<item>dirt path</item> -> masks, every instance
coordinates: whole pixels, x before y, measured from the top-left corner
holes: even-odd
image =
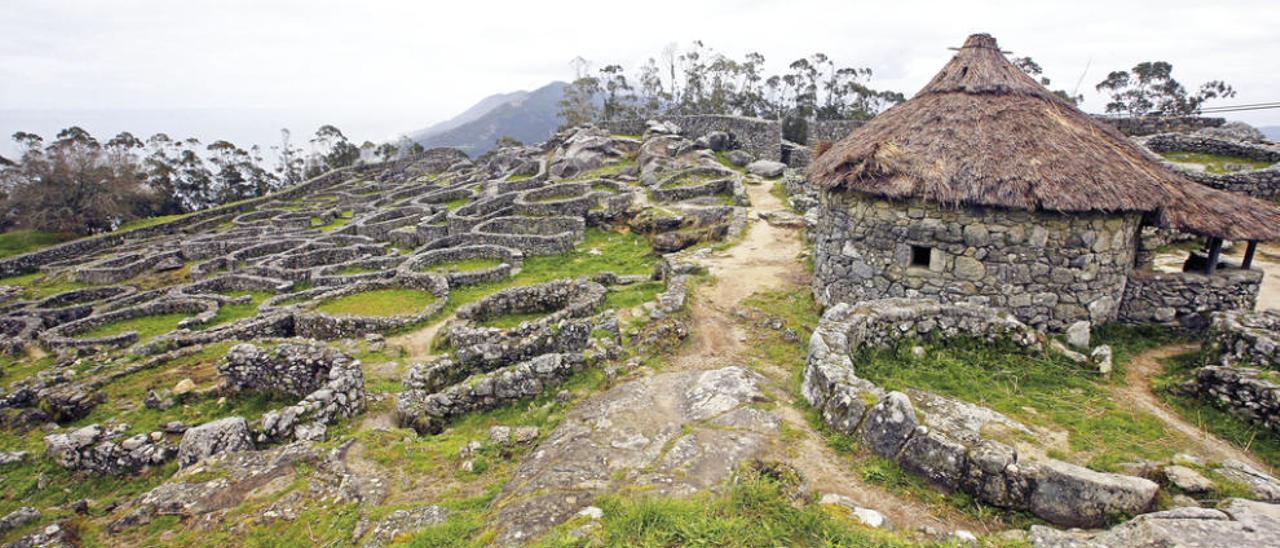
[[[805,274],[800,257],[804,247],[797,230],[776,227],[754,217],[756,212],[784,210],[788,207],[769,191],[774,182],[747,186],[753,220],[740,241],[728,249],[699,260],[708,270],[714,281],[699,288],[691,300],[692,340],[685,345],[685,351],[675,357],[670,365],[676,368],[699,368],[708,369],[741,362],[746,352],[746,333],[734,318],[733,310],[745,299],[756,292],[785,287],[803,281]]]
[[[387,340],[388,346],[393,348],[398,347],[404,348],[407,352],[407,357],[410,362],[420,361],[431,354],[431,345],[436,335],[454,315],[449,315],[423,328],[395,336]]]
[[[1161,373],[1164,366],[1159,362],[1169,357],[1193,351],[1197,348],[1197,344],[1179,344],[1156,348],[1135,356],[1126,367],[1125,384],[1115,389],[1119,398],[1137,405],[1140,409],[1154,416],[1169,428],[1183,435],[1194,445],[1186,451],[1212,460],[1219,461],[1230,458],[1245,462],[1261,470],[1271,470],[1268,466],[1250,453],[1241,449],[1186,421],[1182,416],[1159,400],[1151,390],[1153,378]]]
[[[757,292],[781,289],[807,288],[809,282],[802,256],[804,246],[799,229],[775,227],[756,217],[758,213],[789,209],[770,190],[777,181],[767,181],[762,184],[747,186],[750,199],[752,221],[741,241],[725,250],[699,260],[713,277],[713,282],[699,287],[691,300],[691,337],[663,371],[674,369],[711,369],[731,365],[750,364],[769,381],[766,387],[780,404],[774,410],[786,424],[791,434],[775,443],[770,456],[795,468],[805,480],[808,489],[817,493],[834,493],[848,497],[859,505],[879,511],[897,528],[910,530],[928,526],[941,531],[961,528],[983,533],[991,533],[984,525],[956,511],[932,506],[918,500],[897,495],[862,479],[849,458],[836,453],[812,427],[801,411],[788,404],[794,396],[791,391],[794,373],[781,366],[752,360],[750,321],[736,311],[743,311],[742,301]]]

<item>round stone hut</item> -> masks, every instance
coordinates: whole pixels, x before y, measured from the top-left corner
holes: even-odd
[[[1138,254],[1140,228],[1147,225],[1172,228],[1208,237],[1211,249],[1221,250],[1221,239],[1255,242],[1280,237],[1280,210],[1259,200],[1211,189],[1175,174],[1112,127],[1100,123],[1050,92],[1009,62],[990,35],[971,35],[954,57],[917,95],[856,129],[812,162],[807,177],[819,189],[820,201],[815,237],[814,295],[822,305],[892,297],[928,297],[946,302],[967,301],[1007,310],[1040,329],[1058,330],[1078,320],[1106,321],[1116,319]],[[1209,275],[1218,263],[1217,251],[1212,251]]]

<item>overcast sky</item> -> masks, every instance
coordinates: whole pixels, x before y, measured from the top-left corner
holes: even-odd
[[[155,112],[182,113],[197,107],[227,113],[224,124],[253,123],[269,127],[338,123],[358,140],[387,138],[447,118],[490,93],[534,88],[570,75],[568,60],[579,54],[597,64],[616,63],[632,68],[670,43],[686,45],[696,38],[732,57],[758,50],[776,71],[793,59],[821,50],[840,64],[872,67],[873,86],[914,93],[934,74],[970,32],[991,32],[1006,50],[1036,58],[1057,87],[1073,89],[1083,73],[1084,109],[1101,112],[1104,103],[1092,87],[1108,73],[1148,59],[1173,62],[1175,77],[1190,87],[1208,79],[1225,79],[1238,89],[1237,103],[1280,101],[1280,3],[1275,0],[1204,1],[1165,0],[1146,2],[1107,0],[972,2],[852,1],[675,1],[489,2],[477,0],[444,2],[173,0],[0,0],[0,117],[0,131],[46,116],[67,118],[67,110],[150,109],[137,115],[141,125],[200,123],[180,113],[156,118]],[[1280,110],[1241,113],[1237,117],[1258,125],[1280,125]]]

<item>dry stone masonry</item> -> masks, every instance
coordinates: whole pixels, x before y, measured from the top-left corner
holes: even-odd
[[[905,203],[865,199],[845,193],[824,193],[812,236],[815,250],[814,297],[825,305],[893,297],[930,298],[945,302],[969,302],[1008,310],[1026,323],[1043,329],[1062,329],[1078,320],[1103,322],[1115,319],[1133,263],[1138,219],[1136,215],[1065,215],[977,208],[942,209],[922,202]]]
[[[803,397],[822,413],[823,420],[837,431],[860,438],[876,453],[897,461],[903,469],[944,489],[962,491],[995,506],[1027,511],[1053,524],[1074,527],[1097,527],[1114,515],[1143,513],[1152,507],[1159,485],[1143,478],[1098,472],[1052,459],[1032,459],[1020,456],[1013,447],[986,437],[980,432],[998,415],[985,409],[978,413],[965,406],[927,405],[931,413],[949,412],[955,416],[932,420],[922,404],[936,402],[938,396],[888,392],[856,374],[856,361],[865,349],[889,347],[899,340],[916,338],[930,332],[988,340],[1008,339],[1032,352],[1041,346],[1040,335],[1011,316],[978,305],[937,303],[920,300],[881,300],[852,305],[842,303],[829,308],[812,335],[802,387]]]

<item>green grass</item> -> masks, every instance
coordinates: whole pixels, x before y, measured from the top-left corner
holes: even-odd
[[[474,271],[485,270],[499,266],[507,262],[499,259],[485,258],[470,258],[427,266],[423,270],[434,271],[441,271],[470,272]]]
[[[71,290],[92,287],[94,285],[74,281],[64,276],[50,278],[37,271],[31,273],[0,279],[0,285],[14,285],[26,288],[24,294],[29,298],[38,299]]]
[[[727,488],[723,494],[702,493],[688,498],[653,497],[638,493],[612,493],[593,502],[604,511],[599,526],[584,538],[574,538],[570,531],[585,524],[585,518],[577,518],[552,530],[537,546],[727,546],[750,547],[801,546],[907,546],[911,543],[891,532],[867,528],[856,524],[841,510],[824,508],[797,492],[796,480],[783,473],[747,471]]]
[[[229,303],[221,306],[212,320],[206,324],[193,328],[193,330],[201,330],[234,322],[243,319],[255,316],[259,305],[275,294],[267,291],[235,291],[226,293],[228,297],[250,296],[251,300],[246,303],[233,304]]]
[[[663,183],[660,188],[665,189],[671,189],[698,186],[717,179],[717,177],[700,173],[689,173],[678,176],[669,181]]]
[[[317,219],[313,218],[311,227],[316,228],[322,232],[331,232],[348,224],[354,216],[354,210],[345,210],[340,213],[340,215],[327,224],[316,225]]]
[[[1189,152],[1166,152],[1160,154],[1163,158],[1176,163],[1190,163],[1203,165],[1207,173],[1216,174],[1231,173],[1224,168],[1227,163],[1245,165],[1250,170],[1265,168],[1273,163],[1241,157]]]
[[[572,181],[611,177],[619,174],[637,164],[634,158],[628,157],[607,165],[584,172],[570,179]]]
[[[15,230],[0,234],[0,258],[23,254],[68,241],[77,238],[74,233],[53,233],[34,230]]]
[[[401,288],[388,288],[361,292],[331,299],[321,303],[316,307],[316,311],[331,315],[388,316],[418,314],[427,306],[436,301],[436,297],[427,291]]]
[[[1174,433],[1166,430],[1159,420],[1113,399],[1106,382],[1123,382],[1123,363],[1134,353],[1149,344],[1141,343],[1141,336],[1114,328],[1111,333],[1101,332],[1096,343],[1111,343],[1116,351],[1117,365],[1111,381],[1104,380],[1089,368],[1078,366],[1064,357],[1048,353],[1037,355],[1026,353],[1010,342],[986,343],[969,339],[951,339],[944,342],[923,342],[928,352],[924,358],[915,358],[910,351],[913,342],[905,341],[895,349],[866,351],[855,358],[855,365],[860,375],[890,390],[913,388],[927,390],[992,408],[1025,423],[1063,430],[1069,434],[1069,453],[1054,456],[1104,471],[1115,471],[1117,464],[1137,458],[1156,460],[1166,459],[1181,449],[1185,443]]]
[[[444,202],[443,206],[444,205],[448,211],[453,211],[471,203],[472,199],[471,197],[464,197],[466,198],[461,198]]]
[[[716,160],[723,166],[737,172],[745,172],[745,167],[738,166],[729,161],[727,156],[729,152],[725,151],[716,152]]]
[[[657,281],[650,281],[627,285],[610,287],[605,299],[604,307],[619,310],[631,308],[652,300],[665,289],[664,283]]]
[[[501,281],[451,289],[448,303],[440,316],[450,314],[460,306],[480,299],[502,289],[536,284],[563,278],[570,278],[610,271],[620,275],[651,274],[657,261],[646,239],[634,233],[611,232],[593,228],[587,230],[583,240],[573,251],[559,255],[526,258],[520,274]],[[591,253],[594,248],[600,253]]]
[[[526,322],[532,322],[548,315],[548,312],[531,312],[527,313],[514,313],[501,315],[478,322],[480,326],[502,329],[511,329],[517,327]]]
[[[1280,469],[1280,436],[1266,428],[1241,419],[1216,406],[1213,401],[1204,400],[1182,392],[1178,386],[1194,377],[1194,370],[1203,365],[1202,354],[1198,351],[1170,358],[1164,361],[1165,372],[1154,381],[1154,391],[1159,398],[1179,413],[1185,420],[1242,449],[1249,451],[1271,467]]]
[[[160,335],[168,333],[177,329],[180,322],[190,316],[184,313],[171,313],[138,317],[114,322],[99,326],[74,336],[78,338],[87,339],[105,337],[117,335],[130,331],[138,331],[138,342],[143,342]]]

